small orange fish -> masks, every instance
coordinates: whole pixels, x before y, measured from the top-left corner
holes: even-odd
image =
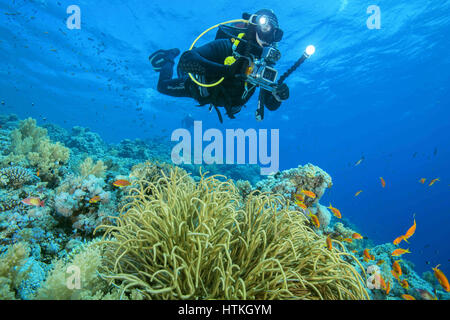
[[[356,197],[363,191],[361,190],[360,190],[356,192],[354,196]]]
[[[413,296],[406,294],[402,294],[402,298],[405,300],[416,300]]]
[[[390,282],[389,280],[386,287],[386,291],[385,289],[386,293],[386,295],[389,295],[391,287],[390,286]]]
[[[382,187],[385,188],[386,184],[384,179],[382,178],[384,177],[380,177]]]
[[[350,243],[354,242],[353,241],[353,239],[351,238],[344,238],[343,241]]]
[[[405,279],[401,281],[400,284],[404,289],[409,289],[409,284],[407,280]]]
[[[340,219],[342,218],[340,211],[336,208],[334,208],[331,204],[331,202],[328,208],[333,212],[334,216],[335,216]]]
[[[100,201],[101,200],[100,196],[96,195],[98,196],[95,196],[89,200],[89,203],[96,203]]]
[[[303,202],[304,200],[304,196],[301,194],[295,194],[294,197],[295,197],[297,201]]]
[[[364,249],[363,253],[364,257],[368,259],[368,260],[372,260],[375,258],[371,255],[370,254],[368,249]]]
[[[132,184],[129,181],[125,180],[118,180],[114,182],[113,185],[117,187],[124,187],[129,186]]]
[[[395,272],[398,276],[401,276],[402,274],[402,270],[398,261],[394,261],[392,267]]]
[[[42,202],[39,198],[29,197],[30,198],[23,199],[21,202],[28,205],[39,207],[44,207],[45,204],[43,200]]]
[[[319,220],[317,216],[311,213],[309,215],[311,218],[313,224],[318,228],[320,228],[320,224]]]
[[[39,177],[40,173],[39,169],[36,173],[36,176]]]
[[[412,253],[408,250],[410,249],[405,249],[407,250],[400,248],[398,249],[397,249],[392,252],[392,256],[400,256],[406,253]]]
[[[385,281],[381,275],[379,275],[380,288],[384,290],[386,290],[387,286],[385,282]]]
[[[424,184],[426,180],[426,178],[422,178],[418,181],[423,184]]]
[[[406,242],[406,239],[408,239],[413,235],[414,235],[416,228],[416,221],[414,217],[414,222],[413,226],[409,228],[407,232],[406,232],[404,236]]]
[[[437,268],[441,265],[440,264],[433,268],[432,269],[434,272],[434,274],[437,279],[446,292],[449,292],[450,290],[450,286],[447,278],[443,272],[439,269]]]
[[[303,209],[307,209],[307,206],[303,203],[305,202],[297,201],[294,203],[301,208]]]
[[[314,199],[316,198],[316,194],[315,193],[311,191],[305,190],[302,189],[301,192],[302,193],[307,196]]]
[[[358,233],[353,233],[352,236],[353,239],[363,239],[362,235],[361,235]]]
[[[397,237],[393,242],[394,245],[397,245],[403,240],[407,242],[404,236],[404,235]]]
[[[395,279],[399,282],[400,282],[400,280],[399,275],[394,271],[396,270],[391,270],[391,273]]]
[[[438,178],[433,179],[431,182],[430,182],[428,186],[431,186],[436,182],[441,180]]]
[[[378,260],[376,264],[379,266],[380,265],[384,263],[386,261],[382,260]]]
[[[326,243],[328,250],[332,251],[332,241],[330,236],[327,236],[326,241]]]

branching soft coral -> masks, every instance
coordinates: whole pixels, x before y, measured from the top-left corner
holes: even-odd
[[[3,255],[0,255],[0,300],[9,300],[16,299],[16,291],[20,283],[24,278],[27,274],[26,270],[21,270],[21,268],[25,263],[29,255],[29,248],[27,244],[23,242],[11,245],[8,249]]]
[[[92,299],[96,300],[101,299],[118,299],[119,297],[117,289],[109,293],[107,282],[103,280],[98,276],[97,271],[102,263],[102,248],[95,242],[77,248],[70,254],[68,258],[61,259],[55,262],[52,270],[37,292],[35,298],[41,300],[83,300]],[[70,281],[69,276],[74,275],[69,272],[71,270],[79,270],[80,281],[81,287],[78,289],[74,286],[67,285]],[[72,281],[70,284],[75,285]]]
[[[47,130],[36,126],[36,120],[29,118],[20,122],[19,128],[11,132],[10,136],[11,142],[11,153],[3,159],[3,162],[13,161],[18,161],[25,166],[32,167],[39,170],[41,180],[52,183],[56,183],[59,177],[59,168],[66,163],[70,156],[70,151],[60,143],[52,143],[47,135]]]
[[[133,289],[139,291],[148,299],[368,299],[361,276],[346,260],[349,253],[334,248],[331,252],[325,248],[325,238],[318,235],[308,227],[307,218],[298,212],[290,210],[283,197],[252,192],[243,203],[235,186],[230,180],[225,182],[215,177],[202,178],[198,183],[189,178],[176,168],[155,182],[139,181],[129,192],[133,201],[123,208],[123,214],[115,218],[117,224],[104,226],[105,264],[104,276],[127,292]]]
[[[104,165],[103,161],[99,160],[94,164],[93,158],[87,157],[84,161],[79,164],[78,169],[78,170],[82,177],[86,178],[90,175],[93,175],[99,178],[103,178],[105,176],[105,172],[107,168],[108,167]]]

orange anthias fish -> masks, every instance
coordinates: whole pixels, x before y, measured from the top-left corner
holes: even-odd
[[[406,232],[404,236],[404,239],[407,243],[406,239],[408,239],[413,235],[414,235],[416,228],[416,221],[414,217],[414,222],[413,226],[409,228],[407,232]]]
[[[384,181],[383,177],[380,177],[382,187],[384,188],[386,186],[385,179]]]
[[[300,201],[296,201],[295,204],[301,208],[303,209],[307,209],[307,206],[303,203],[305,202]]]
[[[385,281],[381,275],[379,275],[379,277],[380,285],[381,289],[385,290],[387,289],[387,285],[386,285]]]
[[[326,244],[329,251],[330,250],[331,252],[332,248],[332,241],[330,236],[327,236],[326,240]]]
[[[406,253],[412,253],[408,250],[410,249],[404,249],[401,248],[397,249],[392,252],[392,256],[400,256]]]
[[[89,203],[96,203],[100,201],[101,200],[100,196],[96,195],[98,196],[95,196],[89,200]]]
[[[332,211],[335,216],[340,219],[342,218],[340,211],[336,208],[334,208],[331,204],[331,202],[328,208]]]
[[[353,239],[363,239],[362,235],[361,235],[358,233],[353,233],[352,236]]]
[[[301,194],[295,194],[294,196],[297,201],[303,202],[304,200],[304,196]]]
[[[38,198],[31,197],[29,198],[23,199],[21,202],[25,204],[34,206],[39,207],[44,207],[45,203]]]
[[[386,261],[382,260],[378,260],[376,264],[379,265],[381,265]]]
[[[401,276],[402,274],[402,270],[398,261],[394,261],[392,267],[392,268],[398,276]]]
[[[450,292],[450,286],[447,278],[443,272],[439,269],[437,268],[441,265],[440,264],[433,268],[432,269],[434,272],[434,274],[437,279],[446,292]]]
[[[407,242],[405,239],[404,235],[397,237],[393,242],[394,245],[397,245],[403,240]]]
[[[302,189],[301,192],[302,193],[307,196],[314,199],[316,198],[316,194],[315,193],[311,191],[305,190]]]
[[[114,182],[113,185],[117,187],[124,187],[129,186],[132,184],[129,181],[125,180],[118,180]]]
[[[424,184],[426,180],[426,178],[422,178],[418,181],[423,184]]]
[[[313,224],[318,228],[320,228],[320,224],[319,220],[317,216],[311,213],[309,215],[311,218]]]
[[[353,241],[353,239],[351,238],[344,238],[343,241],[350,243],[354,242]]]
[[[407,294],[403,294],[402,297],[404,300],[417,300],[412,296]]]
[[[390,286],[390,281],[388,281],[386,288],[386,295],[389,295],[391,287]]]
[[[354,196],[356,197],[363,191],[361,190],[360,190],[356,192]]]
[[[401,281],[400,284],[404,289],[409,289],[409,284],[407,280],[405,279]]]
[[[363,253],[364,257],[368,260],[374,260],[374,256],[370,254],[368,249],[364,249]]]
[[[431,186],[436,182],[441,180],[438,178],[433,179],[431,182],[430,182],[428,186]]]
[[[396,270],[391,270],[391,273],[395,279],[399,282],[400,282],[400,280],[399,275],[394,271]]]

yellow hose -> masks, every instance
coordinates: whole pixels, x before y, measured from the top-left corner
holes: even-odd
[[[221,23],[209,28],[199,35],[194,41],[190,47],[189,50],[191,50],[199,39],[208,32],[215,28],[219,27],[221,25],[230,23],[241,22],[248,23],[248,20],[242,19],[234,19],[236,20],[232,20]],[[211,84],[205,84],[201,83],[195,79],[191,73],[188,73],[188,74],[193,82],[202,87],[213,87],[218,85],[224,80],[224,76],[216,82]]]

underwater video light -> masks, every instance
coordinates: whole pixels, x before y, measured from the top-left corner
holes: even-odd
[[[308,45],[305,51],[305,54],[307,57],[308,58],[315,53],[315,47],[313,45],[309,45],[309,47]]]

